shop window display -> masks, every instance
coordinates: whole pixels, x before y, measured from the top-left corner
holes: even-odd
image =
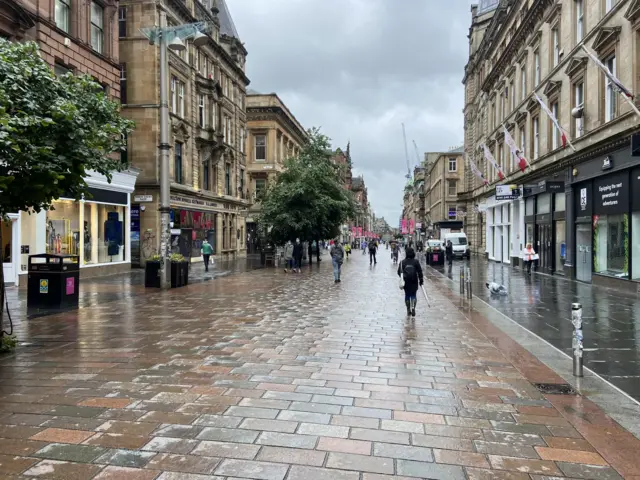
[[[632,250],[632,280],[640,280],[640,212],[632,212],[632,233],[633,237]]]
[[[79,221],[79,203],[69,200],[53,201],[53,208],[47,212],[46,227],[46,253],[52,254],[75,255],[80,255],[80,239],[81,231]]]
[[[98,263],[123,262],[125,257],[124,240],[124,215],[125,207],[120,206],[97,204],[98,220],[98,240],[97,245],[98,259]],[[92,243],[92,249],[95,248]]]
[[[12,256],[13,247],[12,246],[13,222],[11,220],[7,221],[0,219],[0,224],[2,241],[4,245],[2,252],[3,263],[11,263],[13,259]]]
[[[628,214],[619,214],[615,215],[593,215],[593,253],[594,271],[599,274],[623,278],[628,277],[629,257],[629,240],[628,235],[629,231],[628,218]]]

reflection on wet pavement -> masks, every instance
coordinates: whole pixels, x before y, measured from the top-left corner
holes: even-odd
[[[79,309],[17,322],[20,340],[34,344],[0,360],[0,459],[2,478],[123,479],[191,480],[247,478],[269,480],[374,480],[428,478],[453,480],[579,478],[616,479],[640,475],[637,453],[640,441],[609,419],[598,407],[579,396],[543,395],[531,382],[559,383],[560,377],[474,311],[465,316],[445,291],[428,283],[433,308],[419,298],[416,319],[407,319],[393,264],[382,254],[377,266],[370,267],[366,257],[356,255],[344,264],[341,284],[334,284],[329,261],[304,269],[302,274],[286,274],[278,269],[238,269],[235,274],[169,291],[146,290],[133,281],[114,279],[87,283],[86,295],[100,299]]]
[[[533,273],[529,276],[520,270],[511,266],[474,258],[470,263],[473,285],[473,293],[513,320],[558,348],[570,355],[573,329],[570,319],[572,302],[582,303],[583,310],[585,361],[586,366],[640,402],[640,299],[626,293],[571,281],[561,277]],[[504,297],[491,296],[483,283],[492,281],[507,286],[510,295]],[[464,262],[456,261],[451,271],[445,266],[434,269],[457,282],[460,267]]]

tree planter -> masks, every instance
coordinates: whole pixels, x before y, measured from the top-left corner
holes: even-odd
[[[147,261],[145,267],[145,287],[150,288],[161,288],[161,281],[160,276],[161,262],[151,261]]]
[[[177,288],[182,287],[188,285],[189,262],[183,261],[185,262],[171,262],[171,288]]]

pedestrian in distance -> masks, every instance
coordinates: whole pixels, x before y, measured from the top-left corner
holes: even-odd
[[[303,246],[299,238],[297,238],[293,247],[294,270],[295,273],[296,269],[299,274],[301,271],[302,262],[303,254]]]
[[[290,268],[293,272],[294,266],[294,261],[293,257],[294,247],[293,242],[289,241],[285,244],[284,251],[284,256],[285,266],[284,270],[286,274]]]
[[[351,245],[348,243],[347,242],[344,246],[344,250],[346,255],[347,260],[348,260],[351,252]]]
[[[445,253],[448,261],[448,265],[451,266],[453,261],[453,246],[451,240],[448,240],[445,247]]]
[[[377,264],[376,255],[377,250],[377,246],[375,241],[371,241],[369,245],[369,247],[370,265],[375,264]]]
[[[525,262],[528,274],[531,274],[531,267],[537,256],[537,255],[531,243],[527,243],[525,248],[523,252],[523,259]]]
[[[209,272],[209,268],[210,258],[213,253],[213,248],[211,244],[205,239],[204,239],[202,244],[201,251],[203,258],[205,268],[205,272]]]
[[[401,280],[401,284],[405,294],[405,303],[407,310],[407,316],[415,317],[415,311],[417,300],[417,292],[424,282],[423,272],[420,263],[415,257],[415,252],[412,247],[407,247],[405,254],[405,258],[400,263],[398,267],[397,273]]]
[[[340,283],[341,281],[340,277],[342,264],[343,264],[345,252],[341,244],[337,241],[335,241],[331,248],[330,253],[332,260],[334,279],[334,283]]]

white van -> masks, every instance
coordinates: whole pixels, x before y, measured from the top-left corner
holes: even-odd
[[[459,232],[457,233],[450,233],[444,236],[445,247],[447,242],[451,240],[453,251],[453,257],[458,257],[470,259],[470,252],[468,243],[466,235],[464,232]]]

